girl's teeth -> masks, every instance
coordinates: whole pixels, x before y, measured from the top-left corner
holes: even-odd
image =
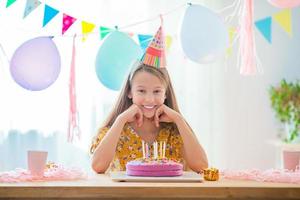
[[[144,106],[145,108],[150,109],[154,108],[154,106]]]

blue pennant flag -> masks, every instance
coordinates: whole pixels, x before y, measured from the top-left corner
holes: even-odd
[[[44,16],[43,23],[43,27],[51,20],[59,13],[59,11],[45,4]]]
[[[27,16],[40,5],[41,5],[41,2],[38,0],[27,0],[26,5],[24,12],[23,18],[25,18]]]
[[[271,43],[272,39],[271,27],[272,23],[272,19],[271,17],[267,17],[267,18],[262,19],[255,22],[255,24],[257,28],[262,34],[266,40],[270,43]]]
[[[151,41],[153,37],[153,35],[144,35],[138,34],[138,39],[141,47],[144,51],[148,46],[148,45]]]

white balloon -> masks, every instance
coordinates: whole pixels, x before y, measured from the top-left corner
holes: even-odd
[[[190,5],[186,10],[183,19],[181,28],[180,35],[181,44],[183,51],[188,58],[198,63],[210,63],[214,61],[223,54],[228,46],[229,42],[229,38],[227,29],[221,18],[216,14],[212,11],[205,7],[198,5]]]

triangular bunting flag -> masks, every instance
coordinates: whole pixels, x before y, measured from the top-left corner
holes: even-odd
[[[62,24],[63,22],[62,31],[62,36],[70,27],[77,19],[64,13],[63,16],[63,20]]]
[[[16,2],[16,0],[7,0],[6,7],[7,8],[12,5],[12,4]]]
[[[171,36],[167,36],[165,37],[166,49],[169,50],[170,49],[172,42],[172,37]]]
[[[82,41],[85,41],[88,34],[88,33],[92,32],[95,27],[95,25],[91,23],[85,22],[87,21],[82,21],[82,35],[83,33]]]
[[[255,22],[255,25],[257,28],[262,34],[266,40],[270,43],[272,42],[272,36],[271,31],[272,19],[271,17],[267,17],[267,18],[262,19]]]
[[[24,12],[23,18],[25,18],[27,16],[41,4],[42,3],[38,0],[27,0]]]
[[[230,57],[228,56],[232,55],[232,48],[234,39],[236,32],[237,32],[235,27],[231,27],[228,29],[229,41],[229,45],[226,50],[226,57]]]
[[[102,40],[106,35],[114,30],[115,29],[111,29],[107,27],[100,26],[100,39]]]
[[[138,38],[140,46],[144,51],[148,46],[148,45],[151,41],[153,37],[153,35],[146,35],[138,34]]]
[[[283,30],[287,32],[289,36],[292,36],[292,30],[291,15],[291,11],[290,9],[286,9],[279,12],[278,13],[273,15],[274,19],[283,29]]]
[[[43,27],[56,16],[59,12],[59,11],[45,4],[44,14],[43,23]]]

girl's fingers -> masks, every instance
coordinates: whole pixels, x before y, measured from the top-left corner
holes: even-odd
[[[138,124],[139,122],[139,127],[142,126],[143,120],[143,114],[141,110],[139,109],[138,113],[140,117],[139,116]]]
[[[155,127],[156,125],[158,128],[158,116],[157,118],[158,115],[156,110],[154,118]]]
[[[160,107],[156,110],[155,115],[155,123],[157,127],[159,127],[160,117],[161,114],[163,110],[162,111],[162,107]]]
[[[143,120],[143,114],[139,107],[137,107],[136,113],[137,119],[136,117],[138,127],[142,126]]]

